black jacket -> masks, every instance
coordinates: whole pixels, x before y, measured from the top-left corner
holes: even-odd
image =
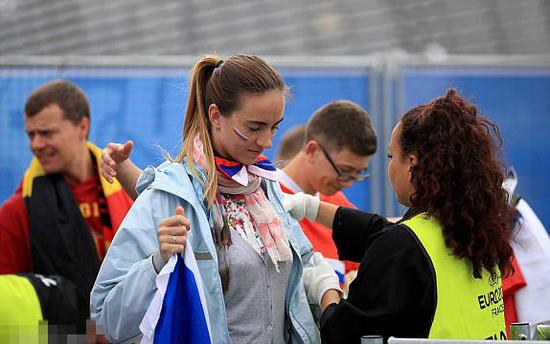
[[[343,260],[360,261],[357,277],[350,285],[348,298],[337,304],[330,305],[321,315],[321,332],[323,343],[359,343],[362,335],[382,335],[386,341],[389,336],[427,338],[429,333],[435,312],[436,300],[435,275],[431,261],[415,234],[406,225],[390,223],[384,218],[377,215],[348,208],[340,207],[336,213],[333,225],[333,237],[339,252],[339,258]],[[412,217],[409,212],[404,218]]]

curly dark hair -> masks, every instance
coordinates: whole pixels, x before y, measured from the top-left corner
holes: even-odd
[[[480,115],[476,106],[468,102],[451,88],[444,96],[410,110],[400,119],[401,135],[399,141],[404,157],[414,153],[419,162],[411,168],[411,181],[415,191],[409,199],[414,208],[421,209],[437,219],[442,226],[446,245],[456,257],[469,259],[473,266],[473,276],[480,279],[482,267],[494,274],[497,264],[505,277],[511,270],[512,249],[508,241],[512,228],[511,222],[515,212],[508,204],[506,191],[502,188],[504,164],[500,159],[502,140],[497,125]]]

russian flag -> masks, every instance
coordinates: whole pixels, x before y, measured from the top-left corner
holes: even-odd
[[[204,294],[202,281],[190,243],[187,241],[183,255],[173,255],[158,275],[156,281],[157,291],[140,325],[140,329],[143,335],[141,343],[194,343],[201,344],[205,343],[212,344],[207,307]]]

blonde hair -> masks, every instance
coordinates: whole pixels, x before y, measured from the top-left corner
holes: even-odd
[[[186,158],[189,164],[192,173],[202,184],[204,191],[204,198],[210,206],[214,202],[217,190],[217,176],[215,170],[214,152],[211,134],[211,124],[208,117],[208,109],[211,104],[216,104],[222,115],[228,117],[240,107],[241,95],[245,93],[260,94],[270,90],[281,90],[286,91],[287,87],[279,73],[262,59],[254,55],[238,54],[230,57],[225,61],[215,55],[204,55],[193,67],[190,79],[190,87],[183,132],[183,144],[174,161],[181,162]],[[206,180],[200,178],[193,159],[193,153],[194,139],[197,135],[201,139],[206,163],[205,169],[206,175]]]

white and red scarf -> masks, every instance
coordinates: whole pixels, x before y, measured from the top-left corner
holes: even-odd
[[[261,187],[261,178],[273,181],[277,181],[276,169],[265,156],[260,155],[253,164],[247,165],[215,156],[216,170],[218,181],[218,193],[234,195],[243,195],[247,209],[253,219],[260,237],[271,260],[278,271],[278,262],[287,261],[291,258],[287,231]],[[197,164],[204,169],[206,164],[202,141],[197,135],[194,140],[193,157]],[[248,235],[243,237],[247,242],[252,236]],[[249,243],[255,248],[255,243]]]

